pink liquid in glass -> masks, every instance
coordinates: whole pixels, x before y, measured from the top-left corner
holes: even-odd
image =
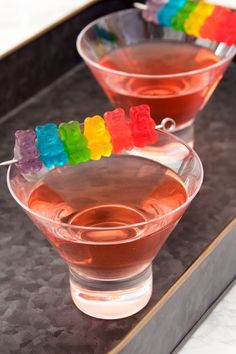
[[[115,279],[128,277],[139,273],[148,266],[159,250],[183,213],[183,208],[178,212],[146,225],[139,225],[126,228],[121,227],[147,221],[159,216],[163,216],[181,206],[187,199],[186,189],[182,181],[174,172],[155,162],[138,157],[130,156],[121,156],[79,165],[78,166],[52,170],[40,181],[36,184],[28,199],[28,205],[30,209],[53,220],[60,221],[69,225],[87,226],[88,230],[80,230],[76,228],[64,227],[59,224],[53,226],[48,222],[37,223],[39,227],[62,256],[83,275],[99,279]],[[91,227],[104,227],[103,231],[91,229]],[[111,227],[119,227],[115,230],[105,229]]]
[[[205,104],[208,100],[222,76],[228,64],[216,68],[189,74],[188,73],[199,69],[206,68],[213,64],[217,63],[220,59],[214,52],[207,48],[188,43],[169,41],[145,41],[145,42],[116,49],[102,57],[99,62],[103,67],[108,68],[126,73],[130,73],[130,76],[117,74],[119,73],[101,71],[94,67],[90,67],[108,96],[115,106],[121,106],[128,110],[131,105],[147,104],[150,106],[153,118],[159,123],[163,118],[168,116],[175,119],[178,128],[186,126],[193,120],[198,112]],[[171,75],[167,77],[138,77],[132,76],[132,74],[155,75]]]

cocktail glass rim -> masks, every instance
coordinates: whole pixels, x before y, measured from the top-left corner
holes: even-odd
[[[35,217],[48,223],[75,230],[81,230],[100,231],[105,230],[107,231],[112,230],[116,230],[127,229],[136,227],[145,226],[168,217],[185,208],[194,198],[198,192],[202,184],[203,180],[203,168],[202,163],[199,157],[196,152],[180,139],[169,133],[158,130],[158,135],[167,135],[171,138],[172,142],[175,141],[185,146],[189,151],[189,153],[193,154],[196,160],[199,165],[200,173],[200,177],[198,181],[198,184],[194,193],[190,196],[187,195],[187,198],[185,202],[175,209],[163,215],[160,215],[148,220],[143,221],[138,223],[121,226],[103,227],[83,226],[77,225],[73,225],[53,220],[37,213],[33,211],[26,205],[22,202],[19,199],[15,194],[11,186],[10,175],[12,167],[13,166],[9,166],[7,173],[7,185],[10,192],[12,196],[15,200],[26,212]],[[78,242],[83,242],[83,240],[78,240]],[[140,157],[145,158],[144,155]],[[130,155],[136,157],[136,155]],[[85,243],[91,243],[86,241]],[[157,162],[152,160],[150,161]]]
[[[218,62],[202,68],[190,71],[182,72],[180,73],[170,74],[153,75],[133,73],[122,71],[116,70],[109,68],[105,67],[97,62],[89,58],[84,52],[81,45],[84,35],[88,30],[96,24],[103,20],[116,14],[126,13],[131,12],[140,12],[141,10],[133,8],[134,9],[128,9],[117,11],[101,17],[89,23],[80,33],[77,38],[76,42],[76,46],[78,51],[80,55],[84,60],[84,61],[90,65],[108,73],[120,75],[128,77],[145,78],[159,79],[164,78],[172,78],[184,76],[200,74],[212,69],[219,67],[232,59],[236,53],[236,46],[234,45],[229,47],[229,52],[227,56],[223,58]],[[222,43],[218,44],[222,46]],[[214,41],[209,41],[212,42]]]

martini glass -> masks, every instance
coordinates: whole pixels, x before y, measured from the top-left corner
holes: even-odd
[[[69,165],[51,170],[37,181],[27,180],[21,175],[15,165],[8,168],[7,181],[10,193],[67,263],[69,268],[69,277],[71,293],[75,305],[83,312],[97,318],[111,319],[127,317],[142,309],[148,302],[152,293],[152,262],[170,234],[197,193],[202,183],[203,175],[202,165],[198,156],[188,145],[169,133],[159,131],[156,149],[155,161],[148,157],[138,156],[138,149],[134,150],[135,154],[130,153],[80,164],[74,167]]]
[[[117,107],[122,106],[127,112],[130,106],[146,103],[150,106],[153,117],[158,125],[164,117],[172,117],[176,123],[176,133],[190,144],[193,131],[193,123],[199,111],[203,109],[211,96],[236,52],[236,46],[229,47],[222,43],[218,44],[211,41],[189,36],[182,32],[176,31],[170,28],[150,23],[143,19],[141,12],[136,9],[129,9],[109,14],[94,21],[84,28],[77,39],[77,50],[90,69],[113,105]]]

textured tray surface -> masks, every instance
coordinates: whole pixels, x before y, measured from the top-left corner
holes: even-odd
[[[193,262],[236,214],[235,150],[236,132],[236,123],[235,119],[236,101],[233,93],[236,86],[236,65],[232,64],[212,99],[196,124],[196,140],[195,147],[203,162],[205,173],[205,177],[202,189],[154,262],[154,290],[151,300],[144,310],[129,318],[115,321],[107,321],[90,318],[77,310],[73,304],[69,293],[67,267],[46,240],[32,224],[11,198],[6,188],[4,168],[0,170],[1,190],[0,229],[0,253],[1,275],[0,306],[2,325],[2,332],[0,340],[1,351],[5,354],[12,353],[83,354],[102,354],[110,350],[151,310],[154,305],[177,279]],[[52,121],[58,123],[63,120],[82,119],[89,115],[103,112],[111,106],[85,67],[81,65],[67,75],[33,98],[20,108],[0,121],[1,135],[0,148],[0,160],[9,159],[12,153],[15,129],[33,128],[37,124]]]

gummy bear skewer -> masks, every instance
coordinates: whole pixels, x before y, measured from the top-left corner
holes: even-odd
[[[229,46],[236,45],[236,12],[232,9],[236,10],[236,5],[233,1],[225,3],[219,0],[209,0],[205,1],[189,0],[147,0],[146,5],[134,2],[134,7],[143,10],[143,16],[146,21],[160,24],[164,26],[171,27],[177,31],[181,31],[193,36],[211,40],[219,43],[223,42]]]
[[[130,129],[124,115],[124,111],[120,108],[116,109],[111,112],[106,112],[104,116],[106,127],[101,116],[96,116],[87,118],[87,123],[96,120],[96,127],[92,135],[87,132],[88,141],[81,132],[79,122],[75,121],[67,123],[61,123],[59,126],[59,135],[55,136],[55,124],[51,123],[36,128],[37,135],[32,130],[20,131],[16,132],[15,157],[11,160],[1,162],[0,166],[5,166],[13,164],[17,164],[17,166],[23,174],[32,173],[37,173],[43,165],[40,159],[40,155],[45,162],[44,166],[51,168],[55,166],[62,166],[67,162],[73,165],[90,160],[92,154],[89,148],[96,149],[96,152],[92,159],[98,159],[102,156],[110,156],[111,152],[118,154],[124,150],[129,150],[134,147],[133,134],[135,138],[140,137],[142,141],[141,145],[143,145],[143,139],[149,139],[149,143],[154,142],[155,135],[154,131],[161,128],[165,131],[171,131],[175,129],[175,121],[170,118],[164,118],[160,125],[155,125],[150,116],[150,111],[147,105],[135,106],[136,114],[141,116],[137,118],[135,130],[133,133],[134,128]],[[93,134],[97,134],[97,128],[101,140],[101,136],[104,141],[93,139]],[[42,145],[43,137],[49,151]],[[144,127],[146,131],[145,134],[141,131]],[[116,134],[120,130],[121,136]],[[58,145],[58,136],[60,137],[60,141]],[[41,148],[36,150],[36,145]],[[38,135],[39,140],[35,141]],[[65,150],[62,150],[62,143]],[[97,156],[97,149],[100,151]],[[146,125],[142,122],[146,120]],[[54,149],[57,145],[59,149]],[[85,119],[85,126],[87,124]]]
[[[236,2],[233,0],[226,2],[221,0],[207,0],[207,2],[218,6],[224,6],[226,8],[232,9],[236,10]],[[155,2],[155,0],[148,0],[146,4],[145,4],[138,2],[134,2],[133,5],[135,8],[143,10],[147,10],[149,6],[149,3],[153,1]],[[157,4],[158,3],[165,0],[156,0]]]

